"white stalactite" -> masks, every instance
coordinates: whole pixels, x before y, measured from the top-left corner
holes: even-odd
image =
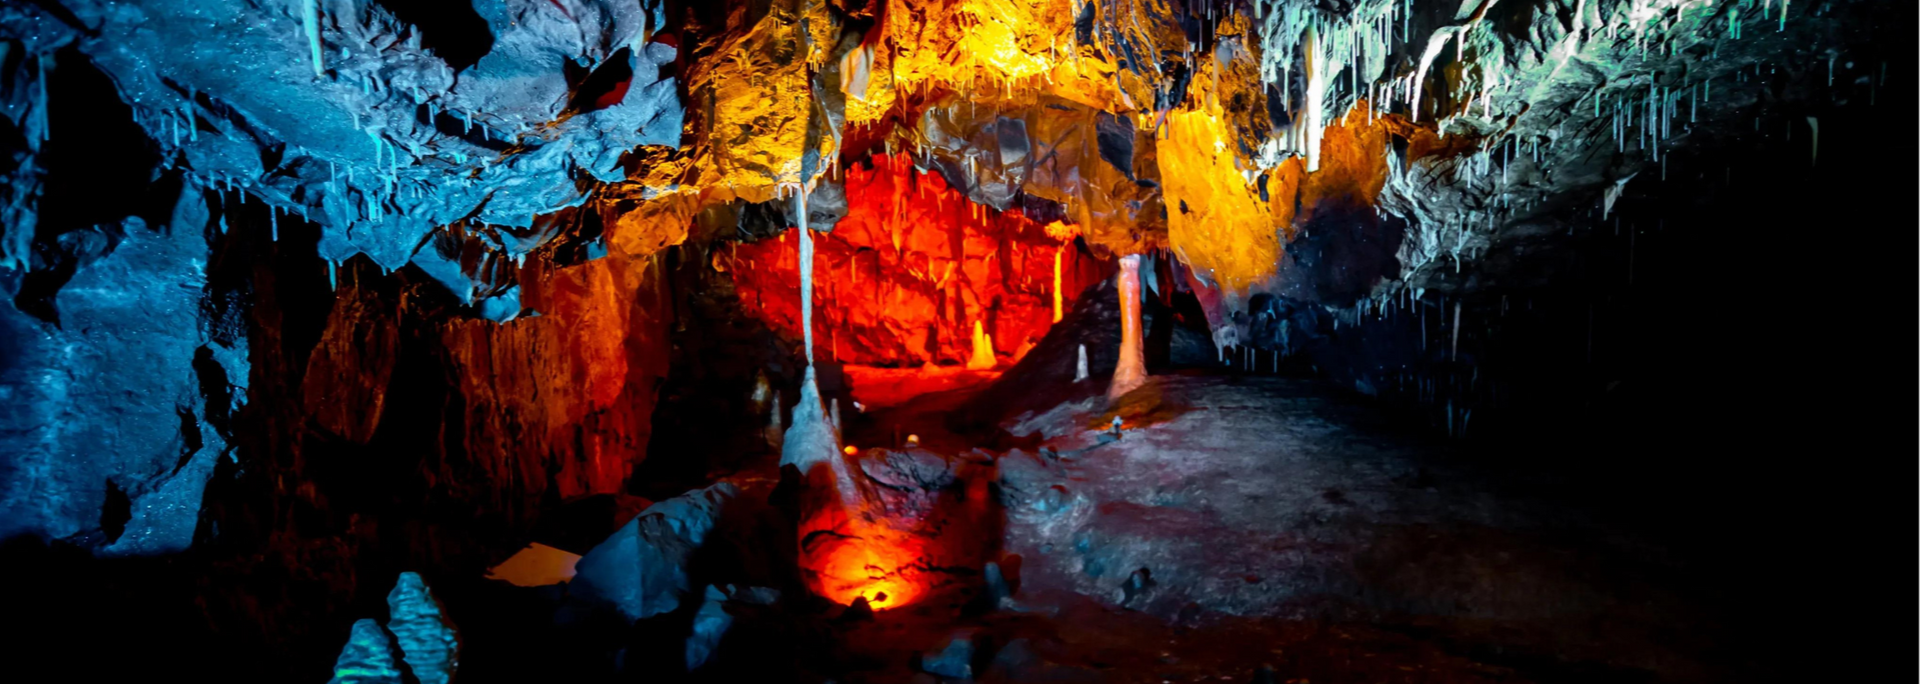
[[[800,290],[803,336],[807,364],[811,366],[814,358],[813,343],[812,311],[813,255],[813,246],[807,223],[806,193],[804,189],[795,193],[796,222],[798,227]]]
[[[1144,384],[1147,374],[1144,365],[1144,337],[1142,329],[1140,255],[1135,254],[1122,257],[1119,261],[1121,270],[1117,276],[1121,313],[1121,336],[1118,360],[1108,394],[1110,400],[1114,400]]]
[[[1303,42],[1307,79],[1301,145],[1305,147],[1307,163],[1306,169],[1310,172],[1317,171],[1319,165],[1321,141],[1324,131],[1324,102],[1328,85],[1329,60],[1323,54],[1316,30],[1310,24]]]
[[[324,70],[318,11],[318,0],[302,0],[302,19],[305,34],[309,44],[312,66],[316,77],[324,77]]]
[[[793,464],[806,474],[816,464],[825,463],[836,472],[836,479],[850,486],[851,480],[843,475],[846,468],[840,453],[836,432],[826,413],[817,385],[814,364],[812,324],[813,256],[812,242],[807,225],[806,192],[804,186],[795,192],[796,222],[798,226],[800,291],[804,345],[807,365],[801,388],[801,394],[782,444],[781,465]]]

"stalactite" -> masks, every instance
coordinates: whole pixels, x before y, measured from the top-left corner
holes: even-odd
[[[796,465],[805,474],[816,464],[824,462],[834,469],[837,481],[843,481],[842,488],[851,487],[851,482],[844,472],[846,466],[841,456],[837,438],[825,412],[817,385],[813,349],[812,305],[814,256],[807,221],[806,191],[803,185],[793,194],[799,246],[799,271],[802,324],[806,365],[799,401],[794,407],[792,420],[783,439],[781,465]]]
[[[1324,133],[1324,104],[1327,88],[1327,61],[1315,29],[1309,26],[1304,40],[1306,61],[1307,83],[1303,138],[1307,159],[1307,170],[1311,172],[1319,169],[1321,139]]]
[[[324,77],[325,72],[323,60],[318,11],[318,0],[302,0],[302,19],[305,35],[309,44],[312,66],[316,77]]]

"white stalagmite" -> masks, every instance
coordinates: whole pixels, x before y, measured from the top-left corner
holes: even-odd
[[[1140,255],[1134,254],[1120,258],[1120,271],[1117,276],[1121,313],[1121,336],[1118,360],[1108,392],[1109,399],[1116,399],[1145,383],[1147,374],[1144,365],[1140,278]]]
[[[782,448],[784,441],[784,427],[782,423],[782,410],[780,397],[777,393],[772,395],[769,414],[769,421],[764,430],[768,443],[775,448]]]
[[[844,460],[840,458],[838,441],[818,391],[813,360],[812,302],[813,286],[813,250],[807,220],[805,187],[801,187],[794,194],[796,221],[798,228],[801,319],[807,365],[801,388],[801,395],[783,439],[781,465],[794,464],[804,475],[816,464],[825,463],[836,472],[836,480],[847,486],[851,485],[850,477],[846,477]]]
[[[1089,376],[1089,366],[1086,345],[1082,344],[1078,346],[1078,357],[1074,382],[1080,382],[1086,380]]]

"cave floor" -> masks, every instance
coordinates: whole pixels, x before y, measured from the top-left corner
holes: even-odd
[[[1016,590],[999,611],[968,617],[935,605],[889,610],[843,634],[843,643],[864,666],[839,674],[849,681],[902,681],[914,678],[913,658],[964,633],[981,646],[973,661],[975,676],[990,681],[1715,681],[1738,678],[1753,667],[1711,645],[1724,642],[1712,584],[1697,579],[1682,555],[1613,520],[1579,481],[1481,466],[1453,446],[1397,432],[1375,412],[1312,381],[1259,376],[1161,375],[1110,409],[1103,397],[1089,397],[1019,421],[1010,430],[1026,448],[997,453],[968,449],[959,436],[938,433],[938,415],[956,405],[966,391],[928,396],[870,416],[859,436],[917,431],[926,450],[995,458],[1004,511],[1004,564]],[[1116,414],[1124,421],[1117,440],[1108,426]]]

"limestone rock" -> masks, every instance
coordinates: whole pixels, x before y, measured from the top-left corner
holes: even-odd
[[[403,660],[421,684],[446,684],[454,677],[459,665],[459,641],[453,625],[444,615],[440,605],[417,573],[403,572],[388,597],[390,619],[387,626],[394,636]]]
[[[972,660],[975,651],[971,634],[962,634],[954,638],[941,650],[921,655],[921,667],[925,672],[943,677],[958,679],[970,679],[973,673]]]
[[[335,664],[329,684],[402,684],[403,678],[394,654],[390,634],[371,619],[360,619],[353,624],[349,638]]]
[[[687,638],[685,654],[685,664],[688,671],[694,670],[704,664],[717,648],[721,640],[732,623],[733,618],[723,607],[728,596],[718,587],[709,585],[706,589],[701,606],[694,616],[691,631]]]

